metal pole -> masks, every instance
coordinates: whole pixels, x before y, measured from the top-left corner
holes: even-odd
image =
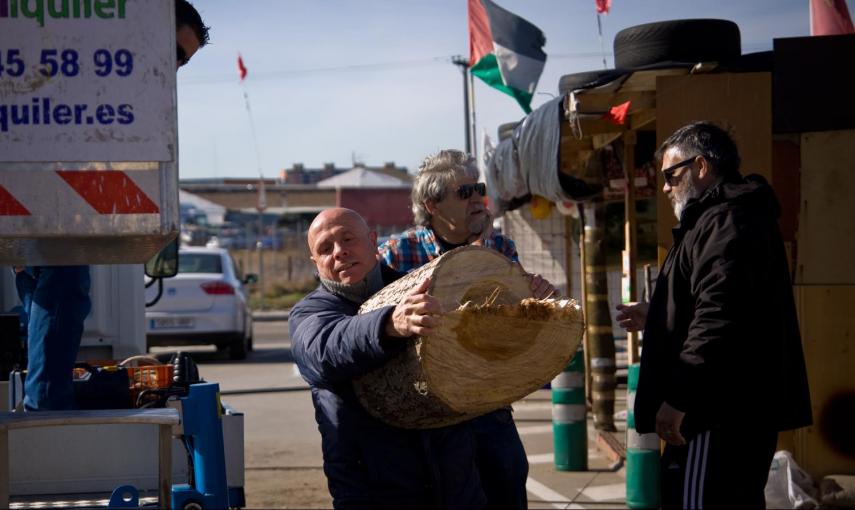
[[[473,76],[468,67],[465,71],[468,79],[468,93],[469,97],[468,108],[468,114],[470,121],[470,138],[472,141],[472,147],[471,152],[467,151],[478,161],[478,141],[476,124],[475,105],[475,97]]]
[[[468,60],[461,56],[452,57],[452,63],[461,67],[463,79],[464,105],[464,121],[465,143],[465,150],[468,154],[472,154],[472,129],[470,121],[470,117],[469,96],[470,98],[469,86]]]
[[[601,19],[601,14],[597,12],[597,22],[598,28],[599,38],[603,60],[604,69],[608,69],[604,47],[602,28]]]
[[[578,203],[577,206],[579,212],[580,224],[579,248],[580,250],[580,274],[581,299],[582,305],[586,320],[588,316],[587,297],[587,280],[586,275],[587,261],[585,249],[585,215],[584,208],[582,203]],[[591,351],[587,327],[583,337],[584,362],[585,376],[585,394],[587,402],[592,402],[592,394],[591,390],[592,384],[592,374],[590,364],[590,353]]]
[[[258,251],[258,262],[259,266],[258,273],[259,295],[259,302],[263,304],[264,300],[264,277],[263,254],[263,212],[259,211],[258,214],[258,233],[256,247]]]
[[[585,471],[588,467],[587,428],[587,397],[586,393],[587,351],[581,345],[569,364],[551,383],[553,408],[553,439],[554,465],[558,471]],[[566,217],[564,222],[565,236],[565,251],[566,297],[572,294],[572,255],[573,243],[571,238],[572,224],[570,217]]]

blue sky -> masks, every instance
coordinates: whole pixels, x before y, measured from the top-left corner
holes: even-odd
[[[249,95],[262,173],[269,178],[295,163],[317,168],[327,161],[348,168],[354,159],[375,166],[391,160],[414,171],[425,156],[442,148],[464,148],[461,70],[449,62],[452,55],[468,55],[467,0],[194,0],[211,32],[211,45],[202,49],[178,75],[180,178],[257,176],[259,171],[249,116],[245,107],[244,86]],[[741,28],[743,53],[771,49],[773,38],[809,35],[808,0],[613,0],[612,12],[603,18],[603,41],[609,67],[613,66],[611,51],[614,34],[629,26],[666,19],[719,18],[735,21]],[[532,107],[536,107],[555,95],[561,75],[603,68],[593,0],[497,0],[498,4],[536,24],[545,34],[547,59]],[[495,140],[497,125],[521,119],[525,115],[513,99],[475,80],[475,99],[478,140],[483,129]],[[239,51],[250,73],[243,87],[239,82],[235,65]]]

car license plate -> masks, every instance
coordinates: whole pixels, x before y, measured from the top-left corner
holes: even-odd
[[[151,329],[189,329],[195,327],[195,322],[193,318],[189,317],[168,317],[164,318],[159,318],[151,319],[150,323]]]

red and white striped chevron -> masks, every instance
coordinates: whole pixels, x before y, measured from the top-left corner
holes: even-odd
[[[160,214],[160,208],[156,200],[158,188],[157,170],[128,172],[117,170],[54,170],[56,171],[0,172],[0,216],[54,215],[61,206],[65,214],[92,215]]]

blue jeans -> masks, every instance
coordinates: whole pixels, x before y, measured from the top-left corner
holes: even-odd
[[[529,468],[526,454],[510,410],[504,408],[473,419],[472,424],[476,440],[476,463],[484,492],[487,497],[487,505],[484,510],[526,510],[527,506],[526,482]]]
[[[28,320],[28,371],[24,387],[25,391],[24,407],[27,411],[74,409],[74,397],[72,373],[83,332],[84,321],[91,311],[89,266],[41,266],[27,268],[16,275],[16,286]]]

